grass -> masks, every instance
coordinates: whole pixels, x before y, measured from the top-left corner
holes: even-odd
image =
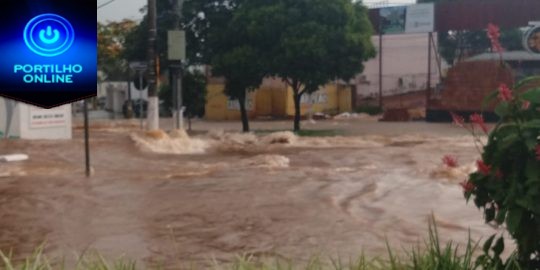
[[[372,258],[362,255],[355,260],[344,261],[340,259],[324,259],[320,257],[313,257],[306,263],[298,263],[291,260],[249,257],[245,256],[236,258],[233,262],[225,264],[215,262],[208,268],[218,270],[294,270],[298,269],[305,270],[472,270],[481,269],[475,266],[475,254],[478,246],[470,239],[462,252],[459,246],[451,242],[444,244],[440,243],[438,231],[432,220],[429,225],[429,235],[423,244],[404,251],[404,255],[400,256],[388,245],[388,255],[384,258]],[[149,269],[147,268],[137,268],[135,261],[121,259],[110,263],[99,254],[88,254],[81,257],[74,267],[66,267],[64,263],[58,263],[58,260],[49,260],[43,253],[43,247],[38,247],[34,253],[22,262],[14,262],[10,254],[0,253],[0,270],[54,270],[58,269],[93,270],[124,270]],[[192,266],[184,269],[196,270],[201,268]],[[161,268],[151,268],[156,270]]]

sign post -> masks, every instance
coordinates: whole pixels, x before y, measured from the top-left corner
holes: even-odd
[[[90,153],[89,138],[89,123],[88,108],[88,104],[87,100],[89,99],[84,99],[83,102],[84,122],[84,128],[85,148],[85,172],[87,177],[91,177]]]
[[[146,62],[133,62],[131,63],[130,64],[130,68],[135,71],[138,77],[138,79],[135,83],[135,88],[140,91],[139,94],[139,106],[140,126],[142,130],[144,127],[144,115],[143,113],[144,111],[142,93],[145,87],[144,77],[144,73],[148,70],[148,66]]]
[[[174,109],[175,127],[177,129],[183,129],[183,117],[182,82],[183,62],[186,58],[186,43],[185,32],[180,30],[172,30],[168,32],[168,59],[170,63],[170,67],[173,72],[173,76],[172,80]]]

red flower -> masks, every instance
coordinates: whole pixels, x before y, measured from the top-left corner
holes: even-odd
[[[452,112],[449,114],[451,114],[453,121],[454,124],[460,127],[464,127],[464,122],[465,122],[463,117],[459,115]]]
[[[499,99],[507,102],[512,100],[512,92],[508,87],[506,84],[501,84],[499,88]]]
[[[482,173],[484,175],[489,175],[491,170],[491,166],[486,164],[481,160],[478,160],[477,162],[478,172]]]
[[[497,53],[501,54],[504,50],[499,40],[500,36],[500,30],[498,26],[491,23],[489,23],[487,29],[487,35],[490,40],[492,47],[493,51],[497,52]]]
[[[537,145],[536,148],[536,156],[537,160],[539,160],[540,162],[540,145]]]
[[[488,133],[488,129],[487,126],[486,126],[482,115],[476,113],[470,116],[470,121],[479,126],[486,134]]]
[[[529,109],[529,108],[531,104],[529,101],[524,101],[522,105],[522,109],[526,110]]]
[[[474,184],[467,180],[466,180],[459,184],[463,187],[464,192],[472,192],[475,188]]]
[[[454,156],[447,155],[442,158],[443,163],[448,167],[453,168],[459,167],[458,166],[458,162],[456,157]]]

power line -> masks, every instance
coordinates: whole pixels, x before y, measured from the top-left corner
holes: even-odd
[[[97,7],[98,10],[114,2],[115,1],[117,0],[109,0],[109,1],[105,3],[98,6]]]

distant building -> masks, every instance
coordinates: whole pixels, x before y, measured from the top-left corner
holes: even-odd
[[[282,80],[274,78],[266,78],[260,88],[253,92],[249,93],[246,102],[248,113],[250,118],[289,118],[294,116],[294,103],[292,93],[292,89],[285,84]],[[343,112],[351,112],[353,108],[351,87],[340,83],[336,81],[320,88],[320,90],[310,95],[306,94],[303,96],[301,106],[303,116],[313,113],[318,113],[335,114]],[[207,101],[205,109],[205,118],[209,120],[236,120],[240,119],[239,103],[235,100],[231,100],[223,93],[224,87],[224,80],[221,78],[216,78],[210,77],[208,83]]]
[[[383,36],[382,54],[382,90],[383,96],[391,96],[420,91],[425,91],[427,87],[428,69],[428,40],[429,42],[428,34],[404,34],[400,35],[387,35]],[[358,103],[365,99],[378,99],[379,93],[379,54],[376,57],[366,62],[364,71],[355,78],[356,91]],[[447,66],[442,59],[440,65],[434,49],[432,56],[432,63],[431,75],[432,87],[438,83],[441,73]],[[375,48],[379,49],[379,37],[375,35],[372,39]],[[436,35],[434,35],[435,42],[436,44]]]

